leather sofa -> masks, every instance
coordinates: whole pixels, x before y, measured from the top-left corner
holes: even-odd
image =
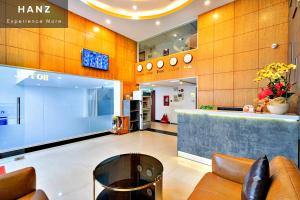
[[[241,194],[243,181],[251,166],[255,161],[250,159],[234,157],[217,153],[212,155],[212,172],[207,173],[199,182],[190,196],[188,200],[241,200]],[[279,156],[270,161],[270,167],[271,183],[266,200],[300,200],[300,172],[294,163],[286,158],[281,156]]]
[[[48,199],[45,193],[41,190],[36,190],[36,176],[35,169],[31,167],[29,167],[17,171],[2,175],[0,175],[0,199],[3,200],[17,200],[15,199],[22,200],[48,200]]]

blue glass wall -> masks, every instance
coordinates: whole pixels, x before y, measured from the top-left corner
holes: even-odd
[[[47,72],[11,68],[0,66],[0,153],[31,146],[48,143],[95,133],[100,133],[111,129],[111,121],[114,110],[114,81],[51,73]],[[95,91],[93,96],[90,91]]]

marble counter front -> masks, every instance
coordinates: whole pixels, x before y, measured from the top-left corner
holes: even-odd
[[[217,152],[255,159],[263,155],[267,155],[271,159],[277,155],[282,155],[287,157],[292,160],[297,164],[299,159],[299,116],[295,115],[276,115],[267,113],[263,114],[257,113],[248,113],[232,111],[215,111],[193,110],[176,110],[178,117],[178,155],[184,157],[209,164],[210,158],[212,153]]]

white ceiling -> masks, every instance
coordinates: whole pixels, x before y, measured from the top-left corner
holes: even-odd
[[[211,0],[211,4],[208,6],[204,6],[204,0],[195,0],[190,4],[184,8],[180,10],[175,13],[156,19],[140,20],[124,19],[115,17],[105,14],[90,7],[85,4],[79,0],[69,0],[69,10],[83,17],[95,22],[138,42],[149,38],[177,27],[188,22],[195,20],[199,14],[204,13],[208,11],[226,4],[234,0]],[[138,5],[144,9],[147,9],[147,7],[154,7],[146,0],[131,0],[133,5],[139,3]],[[164,5],[164,2],[170,2],[170,0],[159,0],[163,2],[158,5]],[[157,26],[155,22],[159,20],[161,25]],[[111,22],[111,24],[107,24],[106,21],[108,18]],[[116,0],[110,2],[117,4]],[[129,6],[124,4],[125,8]],[[145,1],[145,5],[141,3]],[[119,2],[124,0],[118,0]],[[123,4],[120,4],[119,7]]]
[[[171,87],[175,88],[179,86],[196,86],[197,82],[197,79],[195,78],[184,78],[182,79],[166,80],[154,82],[144,83],[141,84],[142,89],[143,88],[147,88],[164,87]]]

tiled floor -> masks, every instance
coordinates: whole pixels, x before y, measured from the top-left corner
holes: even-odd
[[[197,183],[205,173],[209,171],[211,167],[181,158],[177,157],[176,147],[177,137],[146,131],[119,136],[111,135],[89,140],[27,154],[25,160],[10,162],[6,164],[8,172],[28,166],[35,166],[37,173],[37,186],[45,191],[51,200],[92,200],[92,172],[96,165],[105,159],[114,155],[131,152],[138,152],[148,154],[157,158],[163,163],[164,167],[163,194],[165,200],[186,200]],[[97,183],[97,193],[102,189]]]
[[[177,125],[175,124],[167,124],[156,122],[151,122],[151,128],[153,129],[165,131],[177,133]]]

